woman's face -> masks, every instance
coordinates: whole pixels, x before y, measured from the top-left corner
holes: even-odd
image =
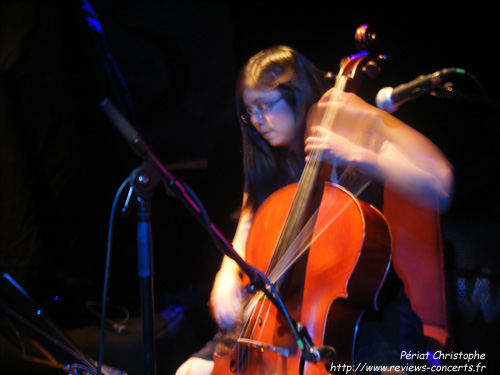
[[[247,112],[250,116],[251,123],[268,143],[275,147],[280,147],[287,146],[294,147],[298,141],[296,119],[292,110],[285,100],[280,91],[276,89],[270,90],[260,90],[246,87],[243,91],[242,96],[245,107]]]

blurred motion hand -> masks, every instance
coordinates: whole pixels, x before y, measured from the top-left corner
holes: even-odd
[[[216,322],[222,330],[229,331],[237,325],[241,323],[242,305],[245,295],[242,285],[242,280],[236,267],[222,267],[216,275],[210,298],[210,302]]]

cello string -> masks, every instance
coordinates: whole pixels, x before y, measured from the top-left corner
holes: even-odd
[[[271,281],[275,282],[281,278],[285,273],[309,248],[314,238],[311,238],[311,234],[313,233],[315,224],[314,220],[318,213],[317,210],[311,217],[303,228],[300,233],[296,238],[290,245],[285,254],[280,261],[272,271],[269,277]]]
[[[319,231],[312,239],[311,234],[314,227],[310,223],[316,219],[316,211],[303,228],[294,239],[283,253],[281,259],[277,262],[273,270],[269,270],[269,274],[272,275],[271,280],[278,280],[290,267],[311,245],[315,240],[335,219],[338,215],[332,218],[329,222],[322,225],[323,230]],[[370,184],[371,180],[355,172],[351,166],[346,167],[337,180],[338,184],[346,188],[357,198]],[[332,130],[332,125],[338,112],[337,108],[334,104],[333,106],[327,106],[326,111],[320,126]],[[317,169],[321,162],[320,157],[320,153],[312,153],[309,160],[311,166],[302,177],[306,183],[312,178],[316,178],[313,173],[307,173],[307,171]],[[341,76],[337,78],[335,88],[332,92],[332,96],[331,100],[335,103],[339,103],[339,98],[347,83],[347,77]],[[380,150],[385,141],[371,132],[368,134],[369,138],[364,140],[367,147],[372,150],[376,149]],[[354,132],[355,136],[352,135],[352,128],[348,140],[361,144],[366,132]],[[336,129],[344,138],[347,134],[341,134],[340,129]],[[303,240],[311,238],[310,242]],[[302,205],[306,204],[303,199]],[[303,182],[302,178],[299,184]]]
[[[264,331],[262,329],[259,336],[255,337],[255,332],[258,326],[264,326],[269,316],[272,306],[272,304],[264,297],[264,293],[259,291],[247,302],[247,305],[243,312],[243,328],[238,338],[252,338],[253,341],[261,341],[261,338]],[[253,348],[248,347],[247,344],[238,342],[237,341],[238,346],[237,357],[240,363],[241,362],[240,358],[245,354],[245,350],[250,350]],[[247,362],[247,368],[250,368],[251,363],[250,361],[252,356],[247,356],[246,360]],[[265,301],[267,301],[267,308],[265,308]],[[259,307],[258,302],[261,302]],[[253,325],[251,323],[253,319]]]
[[[303,242],[304,238],[310,238],[313,231],[317,210],[315,212],[292,240],[293,232],[290,228],[297,228],[299,224],[303,219],[303,214],[296,214],[296,212],[304,213],[308,202],[303,195],[310,194],[313,185],[317,178],[317,172],[321,164],[321,152],[313,152],[310,156],[300,180],[297,194],[292,205],[292,210],[297,204],[298,208],[294,212],[293,219],[290,223],[286,220],[285,227],[282,232],[286,241],[279,240],[278,247],[282,243],[288,244],[285,249],[279,249],[279,257],[277,261],[271,263],[268,272],[272,282],[276,282],[290,267],[309,247],[312,242],[310,241]],[[335,104],[340,102],[340,95],[344,91],[347,84],[347,77],[341,75],[337,77],[334,88],[331,92],[331,96],[330,100]],[[327,107],[319,126],[330,130],[338,113],[338,106],[334,105]],[[305,193],[299,188],[304,185],[308,188]]]
[[[348,207],[349,201],[346,201],[344,205],[333,207],[329,207],[322,216],[323,217],[318,218],[319,209],[316,209],[311,217],[304,226],[297,237],[292,242],[281,259],[277,263],[273,270],[270,271],[269,277],[270,281],[274,283],[302,256],[319,237],[343,212]],[[353,188],[353,195],[357,197],[368,185],[365,181],[361,181],[358,185]],[[323,199],[323,202],[327,201],[328,195],[334,194],[334,190],[330,190]],[[328,215],[330,210],[335,208],[337,211],[334,216]],[[324,205],[322,210],[325,210]],[[325,219],[331,217],[327,220]]]
[[[273,268],[275,264],[283,255],[290,243],[296,236],[304,215],[312,190],[314,184],[316,180],[321,162],[321,152],[314,152],[310,157],[306,165],[299,181],[298,188],[289,213],[276,248],[269,265],[268,272]],[[347,78],[341,75],[337,77],[334,88],[331,92],[331,96],[330,100],[334,103],[339,103],[339,99],[347,84]],[[339,108],[334,104],[333,106],[326,106],[326,110],[319,126],[325,128],[329,125],[333,124]]]
[[[249,366],[249,358],[244,358],[245,350],[245,346],[237,339],[237,352],[236,361],[237,370],[238,374],[242,373],[243,364],[242,360],[245,359],[247,362],[247,366]],[[254,307],[249,313],[248,318],[244,320],[242,330],[238,338],[246,337],[250,337],[251,333],[248,333],[254,330],[250,328],[251,316],[256,312]]]

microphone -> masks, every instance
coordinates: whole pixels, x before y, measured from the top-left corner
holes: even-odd
[[[387,112],[391,113],[397,110],[401,104],[407,101],[425,93],[430,89],[446,79],[457,74],[465,74],[465,70],[457,68],[446,68],[427,75],[420,76],[408,83],[400,85],[394,88],[388,87],[381,89],[377,94],[375,100],[377,107]]]
[[[128,142],[133,150],[139,157],[146,158],[152,155],[148,146],[139,133],[127,120],[119,110],[106,98],[100,102],[98,106],[104,113],[116,128]]]

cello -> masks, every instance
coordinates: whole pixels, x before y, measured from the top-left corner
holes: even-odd
[[[272,287],[278,290],[284,307],[271,301],[263,291],[256,291],[248,302],[241,331],[228,353],[214,352],[214,375],[231,374],[269,375],[274,374],[297,374],[316,375],[354,372],[354,350],[357,328],[364,311],[377,308],[377,297],[389,270],[391,261],[391,238],[386,220],[376,208],[356,198],[356,195],[339,185],[323,181],[320,172],[322,165],[319,153],[313,153],[306,164],[299,182],[280,189],[265,200],[255,214],[246,245],[246,262],[265,274]],[[355,87],[357,71],[371,72],[374,62],[372,55],[365,50],[344,60],[336,80],[334,93]],[[364,24],[356,32],[357,45],[368,46],[376,37]],[[324,125],[331,123],[336,113],[327,110],[323,120]],[[289,322],[299,322],[296,327]]]

